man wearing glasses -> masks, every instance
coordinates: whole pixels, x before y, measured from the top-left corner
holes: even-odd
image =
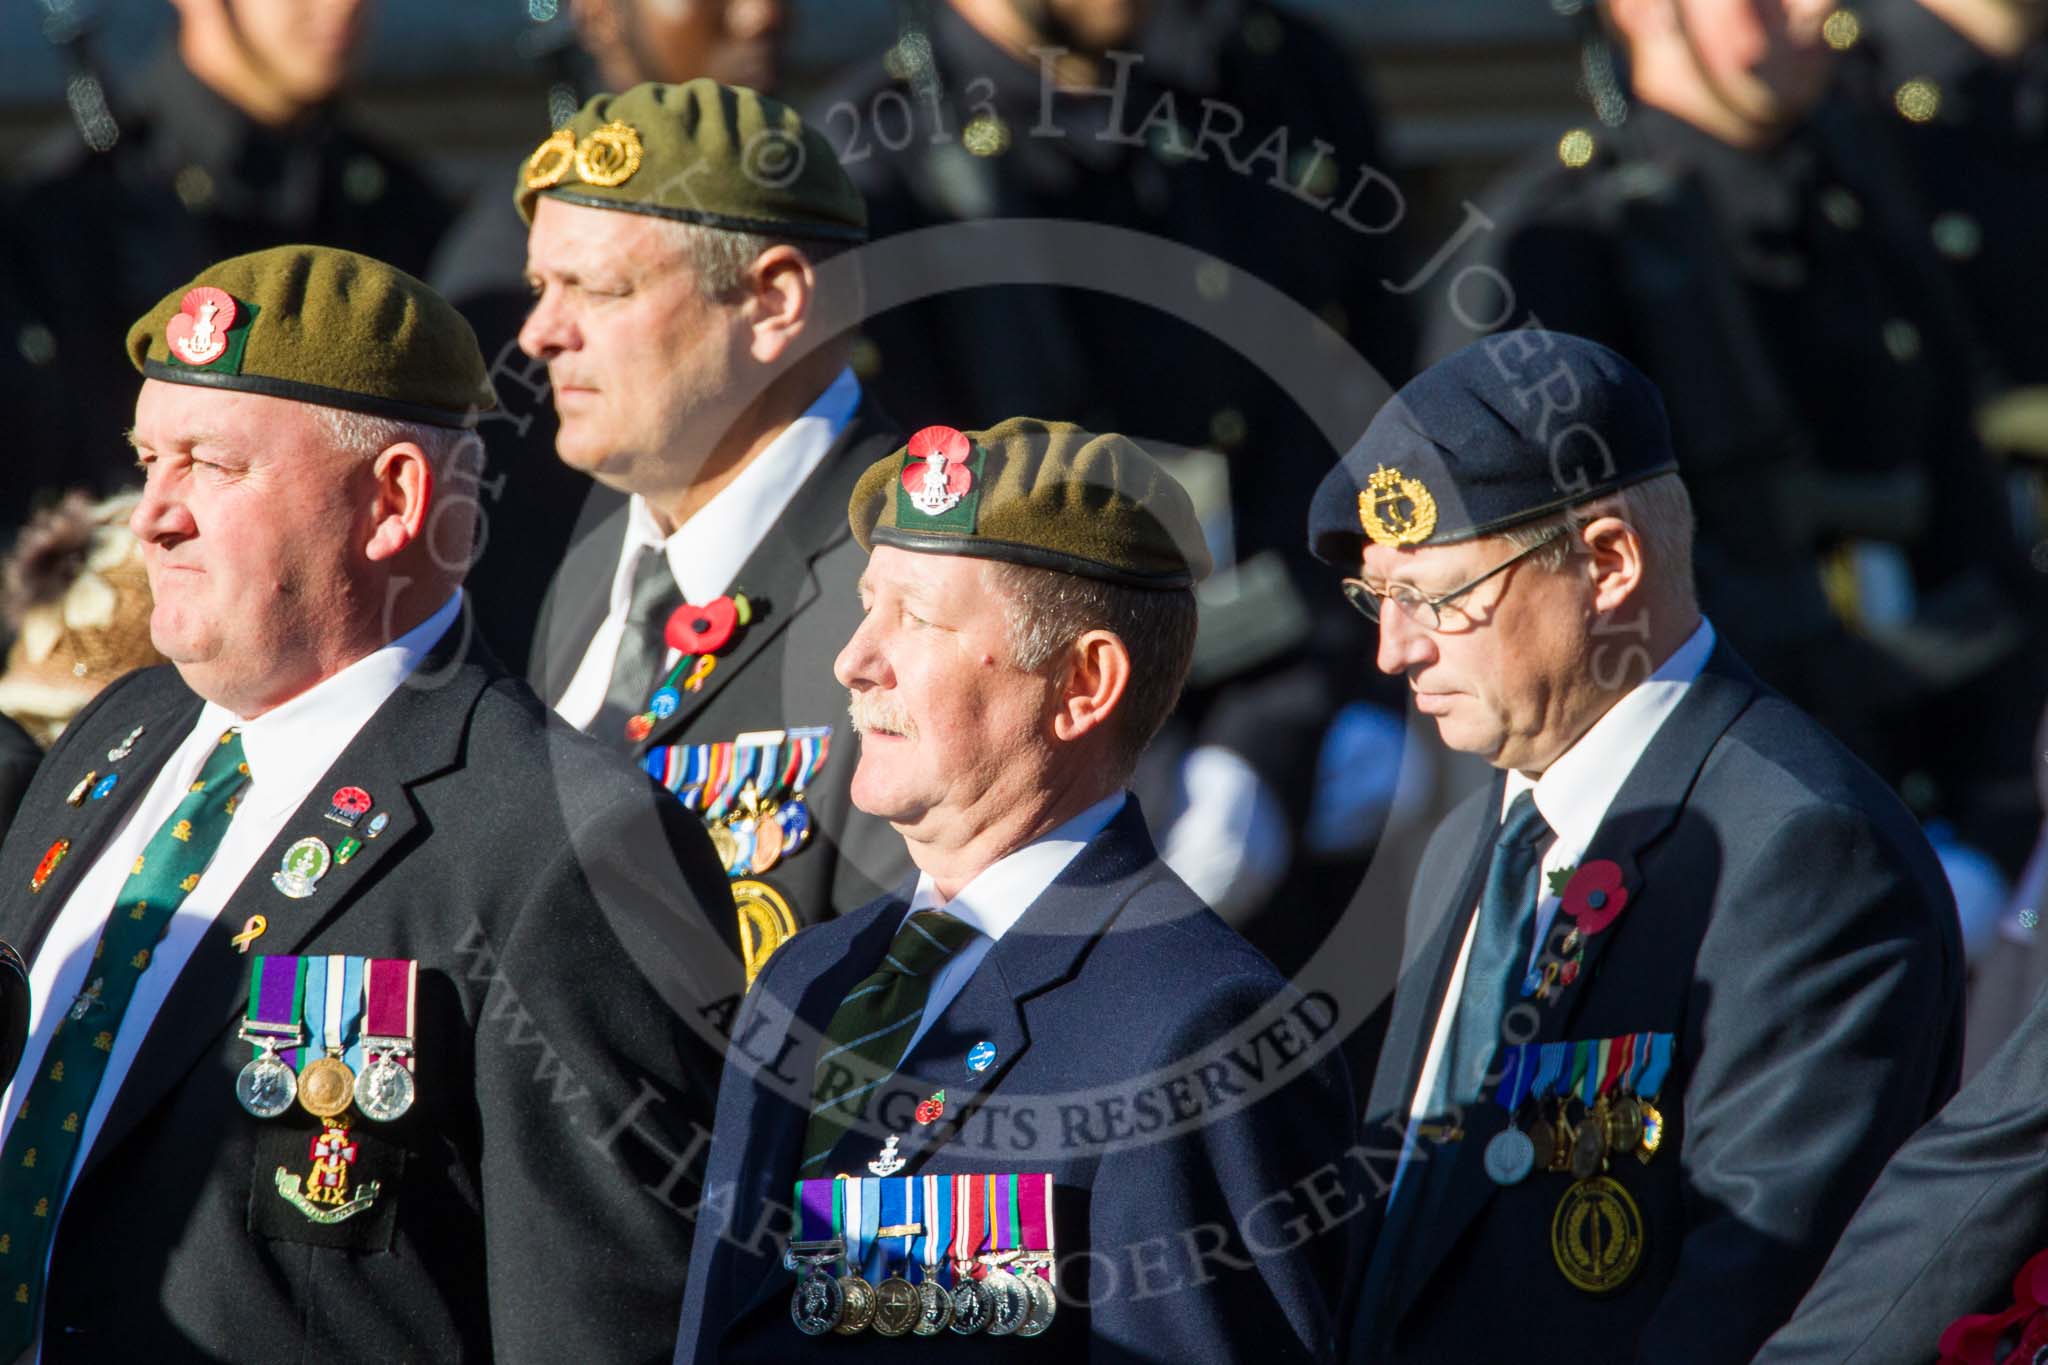
[[[1481,756],[1499,775],[1450,813],[1425,850],[1409,904],[1403,971],[1367,1109],[1367,1146],[1403,1150],[1373,1217],[1374,1246],[1352,1309],[1351,1360],[1745,1361],[1792,1309],[1889,1153],[1954,1090],[1960,1046],[1961,955],[1951,899],[1914,820],[1879,780],[1805,715],[1757,681],[1697,610],[1691,560],[1692,512],[1657,389],[1615,352],[1575,337],[1527,329],[1464,348],[1405,386],[1317,491],[1309,520],[1313,552],[1348,573],[1343,591],[1378,629],[1377,666],[1403,676],[1449,748]]]

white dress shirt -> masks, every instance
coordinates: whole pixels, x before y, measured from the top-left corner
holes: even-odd
[[[1499,819],[1519,793],[1532,790],[1537,809],[1556,837],[1541,863],[1535,930],[1529,944],[1528,965],[1535,965],[1560,901],[1546,889],[1549,873],[1578,864],[1613,800],[1662,725],[1676,709],[1712,653],[1716,636],[1704,618],[1694,633],[1647,678],[1619,700],[1536,780],[1512,769],[1507,773]],[[1439,1013],[1411,1108],[1411,1117],[1425,1117],[1463,986],[1478,916],[1473,913]],[[1462,1104],[1473,1097],[1452,1095],[1451,1101]]]
[[[70,1180],[75,1182],[124,1078],[179,974],[227,901],[249,874],[274,870],[254,867],[331,765],[458,617],[462,599],[460,588],[425,623],[251,722],[209,701],[146,792],[130,809],[60,909],[31,966],[31,1030],[15,1080],[6,1093],[0,1141],[3,1145],[57,1026],[85,985],[95,946],[136,858],[181,801],[224,730],[239,726],[250,778],[213,859],[173,915],[119,1023],[104,1075],[84,1122]],[[169,736],[148,736],[137,745],[173,742]],[[399,794],[371,791],[381,805]]]
[[[1127,795],[1120,791],[1096,803],[1043,836],[989,865],[949,901],[941,901],[930,873],[921,873],[904,921],[921,910],[943,909],[979,932],[938,970],[927,998],[924,1014],[903,1052],[905,1058],[969,980],[985,956],[1075,858],[1122,811]]]
[[[608,611],[554,709],[572,725],[587,730],[602,708],[625,629],[636,563],[643,548],[662,547],[671,573],[686,602],[702,605],[729,591],[738,572],[804,482],[822,462],[858,407],[862,391],[851,369],[843,369],[821,395],[726,486],[676,530],[665,538],[644,498],[636,494],[629,501],[626,531],[611,587]],[[680,654],[670,649],[664,667],[672,669]]]

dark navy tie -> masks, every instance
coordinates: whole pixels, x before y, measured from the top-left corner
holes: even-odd
[[[1487,1069],[1500,1042],[1500,1027],[1524,972],[1530,948],[1529,926],[1538,899],[1537,885],[1540,860],[1555,836],[1536,808],[1532,792],[1525,790],[1512,801],[1497,834],[1482,896],[1462,990],[1427,1111],[1435,1114],[1472,1101],[1478,1095]]]

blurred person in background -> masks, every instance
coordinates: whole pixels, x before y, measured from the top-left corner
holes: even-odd
[[[1147,269],[1146,289],[1185,297],[1174,311],[1096,289],[1037,284],[955,289],[880,312],[866,323],[855,370],[912,427],[928,412],[986,424],[1014,411],[1061,412],[1091,429],[1130,432],[1192,489],[1220,568],[1201,593],[1203,621],[1189,693],[1136,776],[1169,865],[1286,971],[1320,942],[1325,921],[1302,911],[1303,878],[1332,845],[1303,838],[1313,811],[1360,801],[1344,772],[1327,785],[1311,781],[1334,714],[1351,702],[1389,699],[1312,582],[1290,491],[1310,487],[1339,451],[1280,385],[1285,368],[1348,345],[1392,385],[1406,377],[1414,342],[1406,302],[1381,283],[1401,278],[1402,191],[1385,173],[1377,117],[1357,64],[1324,31],[1280,7],[1243,0],[944,0],[907,25],[891,52],[852,73],[812,111],[867,199],[875,239],[956,223],[1045,221],[1016,259],[1059,272],[1061,243],[1081,223],[1172,242],[1201,254],[1196,264]],[[1274,288],[1305,310],[1302,322],[1270,355],[1245,355],[1203,328],[1227,325],[1254,282]],[[1332,851],[1340,887],[1356,886],[1369,839]],[[1359,393],[1344,439],[1364,428],[1375,394]],[[871,298],[893,283],[871,280]]]
[[[128,414],[108,397],[129,391],[119,343],[129,322],[168,287],[211,261],[277,244],[312,242],[364,252],[418,275],[452,218],[453,208],[406,154],[359,129],[344,109],[343,92],[368,33],[374,6],[367,0],[175,0],[177,36],[144,70],[132,89],[112,91],[111,117],[67,129],[31,151],[0,209],[0,312],[0,336],[25,339],[0,356],[0,391],[30,393],[43,422],[0,492],[0,537],[9,536],[34,507],[75,486],[104,496],[133,481],[133,456],[122,436]]]
[[[2017,872],[2038,821],[2025,758],[2041,696],[2039,581],[2024,559],[2006,477],[1974,435],[1973,410],[1988,381],[1983,354],[1878,130],[1845,101],[1827,98],[1841,26],[1814,0],[1606,0],[1588,21],[1588,84],[1603,120],[1535,153],[1467,213],[1459,253],[1435,262],[1419,286],[1430,354],[1446,354],[1481,333],[1537,325],[1599,339],[1637,362],[1665,391],[1683,469],[1699,510],[1702,605],[1760,673],[1849,743],[1923,816],[1949,819],[1959,838]]]
[[[2048,296],[2048,256],[2039,250],[2038,227],[2048,215],[2048,7],[2035,0],[1860,0],[1844,18],[1833,21],[1833,41],[1845,50],[1844,85],[1888,127],[1911,178],[1925,235],[1959,285],[2001,379],[2014,386],[2048,386],[2048,328],[2041,319],[2041,301]],[[2036,455],[2048,450],[2038,433],[2027,447]]]
[[[578,515],[592,491],[589,481],[554,458],[557,420],[544,372],[520,355],[516,337],[534,300],[524,275],[528,229],[494,178],[472,198],[437,253],[426,278],[467,317],[500,378],[502,410],[487,419],[486,528],[470,581],[479,627],[505,659],[523,659],[533,646],[538,605],[578,529]],[[773,94],[780,86],[788,7],[784,0],[570,0],[569,9],[582,59],[573,64],[579,97],[626,90],[646,82],[681,83],[700,76]],[[534,140],[551,130],[535,117]]]
[[[45,749],[56,741],[72,718],[107,685],[127,672],[165,662],[148,634],[152,601],[139,544],[127,523],[140,495],[130,490],[100,502],[74,490],[57,505],[38,514],[21,533],[0,574],[0,617],[13,637],[0,678],[0,831],[5,829]]]

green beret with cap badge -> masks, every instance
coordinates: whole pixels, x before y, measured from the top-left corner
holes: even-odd
[[[825,137],[787,105],[748,89],[699,78],[680,84],[643,83],[622,94],[598,94],[539,145],[518,170],[514,194],[517,210],[528,224],[542,193],[581,206],[629,211],[728,230],[784,237],[856,242],[867,239],[866,206]]]
[[[933,425],[914,434],[903,448],[870,466],[855,486],[849,505],[849,526],[863,550],[882,544],[916,552],[955,554],[1006,561],[1140,588],[1185,589],[1210,572],[1211,560],[1192,501],[1180,484],[1133,440],[1114,433],[1094,434],[1072,424],[1017,417],[980,432]]]
[[[147,378],[265,395],[450,428],[468,428],[497,404],[485,362],[471,327],[455,308],[423,282],[381,261],[336,248],[294,244],[220,261],[166,296],[129,329],[126,346],[133,365]]]

